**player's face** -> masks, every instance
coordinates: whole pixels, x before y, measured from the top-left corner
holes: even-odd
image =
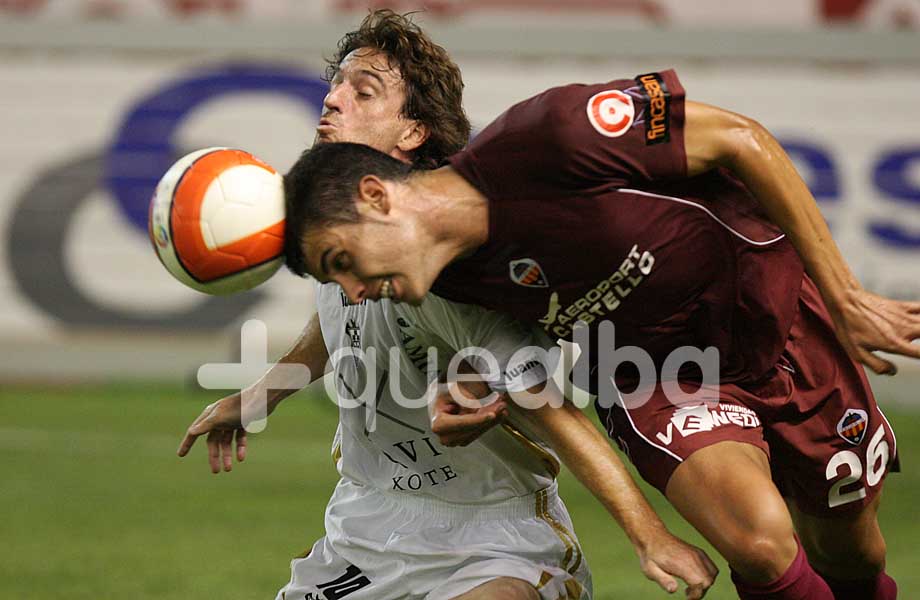
[[[424,244],[414,233],[417,229],[408,218],[394,220],[369,216],[358,224],[338,225],[306,232],[304,251],[308,261],[310,274],[322,282],[334,281],[342,287],[351,302],[358,303],[364,300],[376,300],[388,298],[394,301],[419,305],[437,274],[426,273]]]
[[[330,83],[330,89],[324,100],[322,116],[316,129],[315,143],[326,142],[345,142],[362,143],[402,160],[408,160],[414,150],[425,141],[425,128],[413,120],[403,117],[402,111],[406,98],[405,86],[400,72],[391,67],[385,54],[369,48],[361,48],[352,52],[343,59],[335,76]]]
[[[302,244],[308,272],[321,282],[333,281],[339,284],[352,302],[388,298],[398,302],[419,304],[438,275],[437,261],[431,260],[433,240],[421,222],[423,217],[414,207],[412,186],[402,183],[382,180],[369,174],[360,181],[355,199],[359,222],[322,227],[307,228]]]

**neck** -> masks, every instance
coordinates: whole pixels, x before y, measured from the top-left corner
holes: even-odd
[[[471,254],[488,241],[489,227],[489,200],[452,168],[448,166],[430,171],[418,172],[409,182],[416,192],[415,197],[419,199],[419,208],[421,220],[432,239],[431,258],[443,263],[440,268],[455,260]]]

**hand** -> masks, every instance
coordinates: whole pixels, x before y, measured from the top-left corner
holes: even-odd
[[[232,470],[233,444],[234,436],[236,441],[236,459],[240,462],[245,461],[247,442],[246,432],[241,423],[241,395],[237,393],[226,397],[207,406],[190,426],[177,451],[178,456],[182,457],[186,456],[198,437],[207,433],[208,459],[212,473],[219,474],[222,463],[223,470],[228,472]]]
[[[462,405],[455,400],[448,388],[440,387],[441,391],[429,405],[432,432],[437,435],[440,443],[446,446],[465,446],[474,441],[491,428],[500,423],[507,414],[507,403],[504,395],[499,396],[492,402],[478,408],[470,408]],[[462,394],[468,398],[486,397],[489,393],[489,387],[483,382],[469,382],[462,384],[456,384],[455,393]]]
[[[663,531],[638,551],[642,571],[648,579],[657,582],[667,593],[674,593],[679,587],[676,577],[687,583],[685,594],[688,600],[698,600],[704,597],[707,591],[713,584],[719,571],[716,566],[703,550],[685,542],[667,532]]]
[[[872,369],[875,373],[893,375],[898,371],[894,364],[873,354],[874,351],[883,351],[920,359],[920,345],[913,345],[912,341],[920,337],[920,302],[907,302],[892,300],[860,289],[850,293],[842,306],[829,308],[835,324],[838,338],[850,356]]]

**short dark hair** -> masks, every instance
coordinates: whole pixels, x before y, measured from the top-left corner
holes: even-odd
[[[469,140],[471,126],[462,106],[463,81],[460,70],[443,47],[436,44],[406,15],[401,15],[389,9],[381,9],[370,13],[362,22],[357,30],[345,34],[339,42],[334,56],[327,60],[326,79],[330,82],[335,76],[344,58],[353,51],[362,48],[372,48],[386,54],[391,66],[398,69],[405,86],[406,100],[401,112],[404,117],[418,121],[427,127],[430,136],[413,154],[413,164],[425,168],[433,168],[446,158],[462,149]]]
[[[286,217],[285,222],[284,247],[286,265],[295,274],[302,277],[308,274],[306,256],[303,251],[303,237],[308,229],[360,222],[356,201],[359,182],[365,175],[375,175],[385,180],[404,181],[412,171],[412,166],[366,145],[346,142],[333,143],[329,142],[315,145],[301,154],[298,160],[284,177],[284,186]]]

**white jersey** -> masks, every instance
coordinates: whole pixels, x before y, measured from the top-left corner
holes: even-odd
[[[419,308],[383,300],[351,305],[337,284],[317,284],[316,298],[324,339],[335,370],[331,376],[340,408],[340,422],[332,452],[342,478],[385,491],[430,496],[447,502],[467,504],[490,503],[531,494],[552,485],[560,465],[554,453],[523,426],[510,424],[494,428],[466,447],[452,448],[442,446],[431,432],[426,393],[432,377],[445,368],[458,350],[475,346],[489,351],[497,363],[486,378],[493,389],[518,391],[544,382],[554,367],[545,351],[556,346],[545,335],[506,316],[477,306],[457,304],[429,294]],[[426,365],[429,348],[437,349],[437,368]],[[488,372],[481,356],[468,359],[481,373]]]

